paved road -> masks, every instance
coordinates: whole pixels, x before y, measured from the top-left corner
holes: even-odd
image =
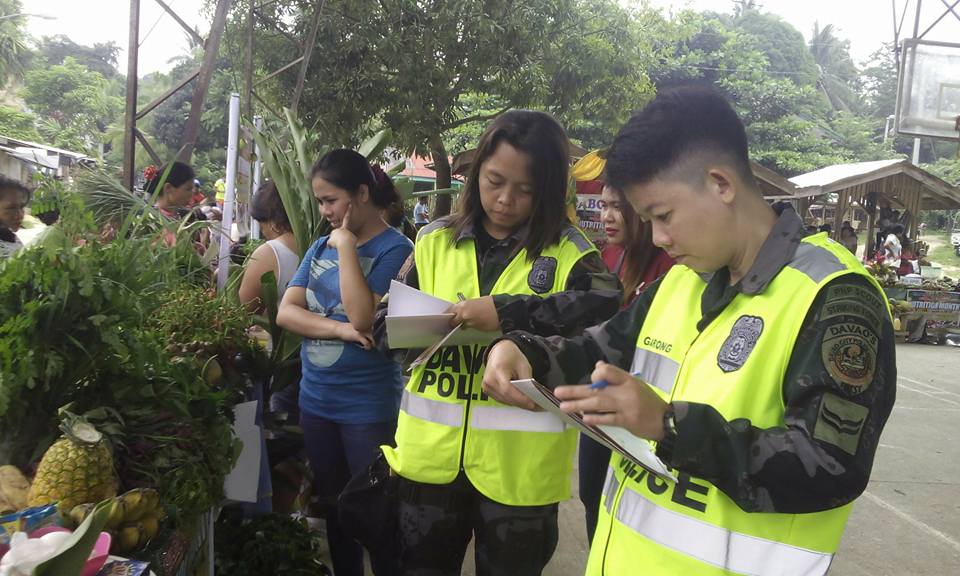
[[[902,344],[897,347],[899,376],[897,402],[883,435],[868,489],[855,505],[831,574],[838,576],[879,576],[884,575],[937,576],[960,575],[960,347]],[[581,504],[575,498],[561,505],[561,536],[557,552],[544,576],[571,576],[583,574],[587,552]],[[472,559],[468,559],[463,574],[474,575]]]

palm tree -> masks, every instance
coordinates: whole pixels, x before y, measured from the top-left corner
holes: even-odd
[[[859,74],[849,54],[849,41],[838,38],[834,33],[834,27],[830,23],[821,29],[816,21],[809,45],[810,51],[818,67],[817,88],[822,92],[832,108],[839,111],[851,111],[859,106],[857,85]]]

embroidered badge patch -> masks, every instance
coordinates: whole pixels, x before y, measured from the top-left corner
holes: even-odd
[[[737,319],[729,335],[722,346],[717,358],[718,366],[726,373],[736,371],[743,366],[754,348],[763,330],[764,324],[762,318],[744,315]]]
[[[535,293],[540,294],[548,292],[553,286],[558,263],[556,258],[540,256],[535,259],[527,279],[528,285]]]
[[[824,367],[831,378],[849,395],[856,395],[862,393],[870,386],[875,372],[878,346],[878,338],[873,330],[852,321],[828,326],[821,344],[821,357]]]

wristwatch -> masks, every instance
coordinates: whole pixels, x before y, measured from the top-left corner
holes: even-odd
[[[657,444],[657,453],[662,457],[669,458],[672,454],[675,443],[678,435],[674,408],[671,402],[664,413],[662,422],[663,426],[663,437]]]

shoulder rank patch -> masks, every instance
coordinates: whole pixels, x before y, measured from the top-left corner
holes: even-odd
[[[558,264],[557,260],[553,257],[539,256],[534,261],[530,272],[527,279],[528,285],[535,293],[542,294],[550,291],[554,284],[555,277]]]
[[[871,383],[876,369],[878,350],[878,337],[873,330],[855,322],[844,322],[827,326],[821,345],[821,357],[823,365],[828,374],[847,395],[855,396],[867,390]]]
[[[865,421],[869,413],[869,409],[854,402],[826,392],[822,398],[817,420],[813,432],[813,438],[835,446],[851,455],[855,455],[864,426]]]
[[[754,348],[763,330],[764,324],[762,318],[744,315],[737,319],[729,335],[723,344],[717,358],[718,365],[724,373],[728,373],[740,369],[746,361]]]

